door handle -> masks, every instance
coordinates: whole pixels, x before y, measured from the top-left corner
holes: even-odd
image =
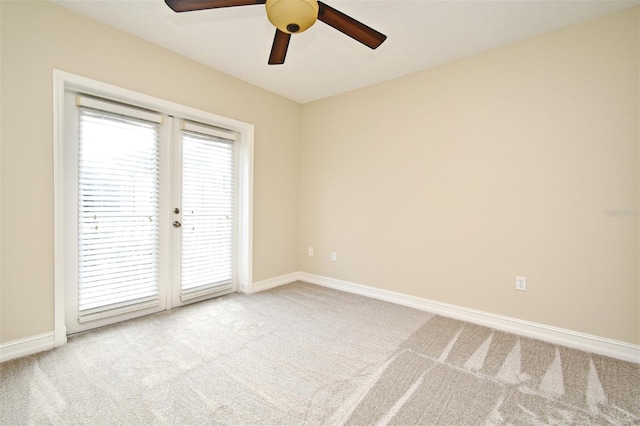
[[[173,223],[173,227],[176,228],[177,228],[181,227],[181,223],[178,221],[174,221]]]

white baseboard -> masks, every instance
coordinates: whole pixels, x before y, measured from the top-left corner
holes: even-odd
[[[339,290],[405,306],[456,319],[528,337],[635,363],[640,363],[640,346],[597,336],[495,314],[422,298],[327,277],[315,275],[303,272],[299,272],[278,277],[255,284],[260,287],[271,288],[299,280],[309,283]]]
[[[22,339],[12,341],[0,344],[0,362],[2,362],[48,350],[54,348],[54,333],[50,332]]]
[[[249,294],[258,292],[273,288],[294,282],[300,279],[300,272],[295,272],[265,280],[254,283],[247,288],[244,289],[244,292]]]
[[[607,356],[640,364],[640,345],[636,345],[574,331],[490,313],[462,307],[454,305],[336,279],[302,272],[295,272],[254,283],[241,290],[249,294],[273,288],[300,280],[308,283],[335,289],[425,311],[436,314],[469,322],[512,333]],[[53,332],[0,344],[0,362],[45,351],[54,348],[54,333]]]

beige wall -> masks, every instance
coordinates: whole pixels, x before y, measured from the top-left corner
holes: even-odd
[[[53,185],[52,134],[52,69],[56,68],[250,123],[255,124],[254,251],[254,281],[297,271],[298,211],[298,154],[300,105],[184,58],[176,54],[48,2],[1,2],[1,83],[2,99],[1,228],[2,238],[0,343],[53,331]]]
[[[0,47],[0,310],[2,306],[2,275],[1,271],[2,263],[2,229],[1,225],[2,221],[2,198],[1,194],[2,180],[2,111],[1,107],[2,93],[2,51]],[[0,5],[0,46],[1,48],[2,38],[1,24],[2,22],[2,8]],[[0,318],[0,331],[2,322]],[[0,342],[1,340],[1,330],[0,332]],[[1,319],[1,313],[0,316]]]
[[[632,210],[639,208],[639,13],[637,8],[534,38],[379,85],[304,105],[302,112],[299,266],[304,271],[485,311],[638,344],[639,334],[638,216],[605,217],[605,210]],[[527,276],[527,292],[514,290],[515,275]],[[315,257],[307,256],[307,246],[315,247]],[[337,252],[338,262],[330,262],[330,251]]]

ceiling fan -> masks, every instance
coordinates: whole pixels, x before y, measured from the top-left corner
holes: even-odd
[[[374,50],[388,38],[383,34],[337,10],[319,1],[313,0],[164,0],[167,5],[176,12],[181,12],[250,5],[265,4],[267,16],[270,22],[276,27],[276,31],[268,63],[269,65],[284,64],[291,34],[300,33],[311,27],[317,19],[338,30]]]

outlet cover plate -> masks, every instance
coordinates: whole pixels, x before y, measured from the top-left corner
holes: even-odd
[[[526,291],[526,277],[517,276],[516,279],[516,290]]]

